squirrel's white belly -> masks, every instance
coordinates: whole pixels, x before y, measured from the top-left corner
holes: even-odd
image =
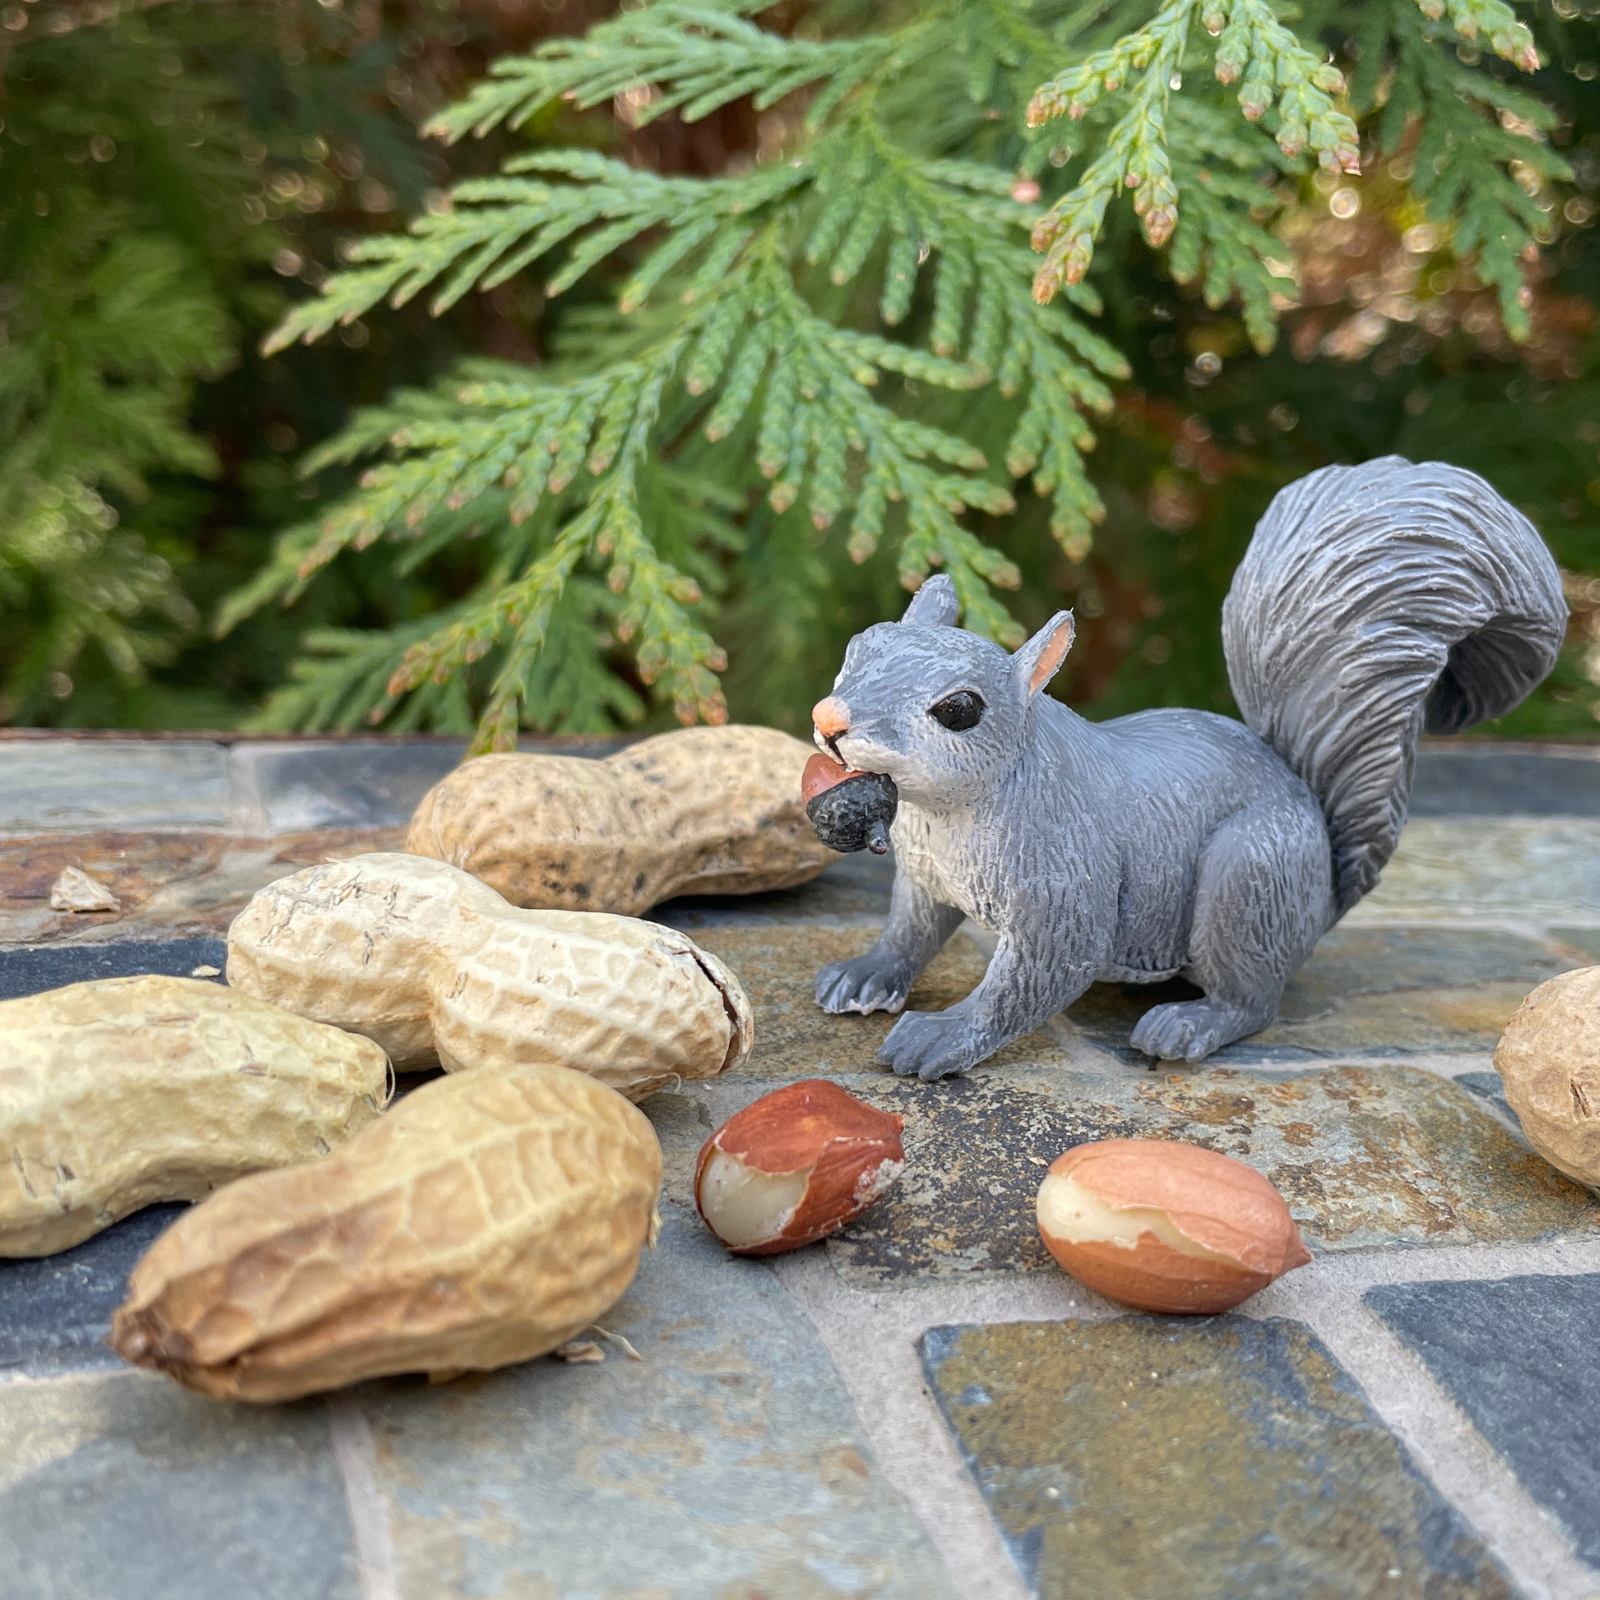
[[[897,869],[906,872],[935,902],[955,907],[986,929],[999,932],[998,905],[983,893],[977,872],[959,874],[959,868],[969,860],[971,828],[961,826],[962,814],[934,816],[902,802],[891,831]]]

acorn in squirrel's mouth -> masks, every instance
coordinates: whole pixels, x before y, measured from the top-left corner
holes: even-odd
[[[896,816],[899,795],[893,779],[886,774],[854,771],[820,752],[809,758],[802,776],[802,793],[808,817],[820,841],[833,850],[848,854],[864,848],[879,856],[889,851],[889,828]]]

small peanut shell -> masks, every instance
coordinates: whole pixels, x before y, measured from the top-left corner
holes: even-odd
[[[754,1030],[748,1001],[733,974],[683,934],[658,924],[605,914],[519,910],[469,874],[438,861],[397,853],[364,855],[309,868],[260,890],[229,929],[228,982],[275,1004],[376,1040],[401,1070],[432,1066],[543,1064],[576,1067],[636,1100],[674,1080],[712,1077],[745,1060]]]
[[[834,1232],[877,1201],[903,1172],[902,1117],[876,1110],[825,1079],[800,1081],[760,1098],[728,1120],[705,1143],[698,1158],[695,1179],[696,1203],[706,1224],[734,1254],[772,1255],[807,1244]]]
[[[1563,973],[1534,989],[1510,1021],[1493,1057],[1504,1082],[1506,1097],[1530,1143],[1549,1163],[1581,1183],[1600,1188],[1600,965]]]
[[[1113,1140],[1076,1146],[1054,1161],[1038,1192],[1037,1215],[1042,1238],[1056,1260],[1077,1279],[1107,1297],[1149,1312],[1214,1313],[1232,1308],[1285,1272],[1312,1260],[1282,1199],[1266,1177],[1240,1162],[1197,1146],[1161,1140]]]
[[[647,1118],[614,1091],[567,1068],[534,1066],[500,1070],[486,1067],[431,1082],[405,1097],[383,1119],[324,1161],[235,1183],[175,1222],[137,1264],[113,1322],[112,1344],[123,1357],[215,1398],[261,1402],[286,1400],[384,1374],[423,1371],[440,1377],[521,1362],[559,1347],[605,1312],[626,1291],[653,1231],[661,1173],[660,1148]]]
[[[649,738],[602,760],[544,755],[493,754],[468,761],[426,794],[413,817],[406,850],[460,866],[518,907],[637,914],[677,894],[745,894],[793,886],[816,876],[834,857],[815,837],[800,800],[801,777],[812,747],[778,730],[751,726],[689,728]]]
[[[389,1065],[380,1046],[209,982],[162,975],[90,981],[0,1004],[0,1257],[39,1256],[66,1250],[149,1203],[197,1199],[247,1173],[299,1164],[325,1154],[376,1119],[389,1098]]]

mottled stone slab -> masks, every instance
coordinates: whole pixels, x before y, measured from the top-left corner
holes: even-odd
[[[665,902],[650,912],[650,917],[698,936],[701,929],[728,926],[741,927],[793,923],[830,924],[867,921],[882,923],[888,912],[894,872],[892,858],[881,858],[863,852],[840,857],[815,879],[790,889],[740,896],[687,896]]]
[[[613,1346],[604,1364],[565,1366],[549,1359],[440,1387],[389,1382],[357,1391],[376,1438],[379,1482],[388,1497],[402,1600],[464,1600],[468,1596],[648,1596],[652,1600],[743,1600],[760,1594],[783,1600],[840,1595],[918,1600],[951,1594],[922,1526],[886,1487],[857,1429],[850,1401],[813,1327],[763,1265],[729,1258],[697,1221],[670,1206],[661,1243],[605,1326],[632,1341],[644,1360],[628,1361]]]
[[[147,1207],[69,1251],[38,1259],[0,1259],[0,1377],[52,1374],[75,1370],[118,1369],[123,1365],[106,1344],[113,1312],[124,1299],[128,1274],[156,1238],[186,1206],[160,1205]]]
[[[422,796],[463,761],[468,741],[401,742],[374,740],[321,743],[239,743],[227,752],[232,808],[236,826],[250,835],[267,836],[329,828],[405,827]]]
[[[214,1600],[241,1595],[256,1600],[360,1600],[355,1554],[324,1406],[318,1402],[259,1408],[218,1404],[153,1375],[125,1371],[0,1385],[0,1592],[9,1600]]]
[[[256,891],[279,878],[327,858],[403,848],[405,828],[328,829],[258,841],[216,834],[104,833],[21,839],[0,844],[0,947],[218,936]],[[122,903],[117,912],[63,915],[48,906],[49,886],[65,865],[78,865],[109,887]]]
[[[1571,948],[1590,962],[1600,962],[1600,925],[1586,925],[1582,926],[1558,925],[1549,930],[1552,936]]]
[[[1330,931],[1286,987],[1277,1019],[1263,1030],[1217,1053],[1211,1060],[1242,1063],[1339,1055],[1389,1055],[1405,1052],[1456,1053],[1492,1051],[1510,1017],[1531,989],[1574,964],[1570,955],[1546,943],[1494,930],[1343,926]],[[1075,1026],[1098,1044],[1130,1062],[1144,1062],[1126,1043],[1135,1023],[1151,1005],[1198,994],[1192,986],[1178,981],[1152,986],[1098,984],[1066,1013]]]
[[[1328,1350],[1300,1323],[1231,1317],[1194,1321],[1129,1316],[1091,1325],[1074,1321],[930,1329],[920,1344],[929,1384],[1019,1569],[1040,1600],[1373,1600],[1511,1600],[1512,1584],[1478,1537],[1423,1476]]]
[[[1514,1125],[1520,1127],[1520,1123],[1505,1096],[1504,1083],[1498,1072],[1487,1071],[1457,1074],[1454,1081],[1482,1100],[1491,1105]]]
[[[1215,1149],[1257,1167],[1279,1188],[1313,1251],[1537,1241],[1565,1234],[1600,1234],[1600,1201],[1535,1155],[1456,1083],[1414,1068],[1342,1066],[1298,1074],[1219,1068],[1122,1077],[1066,1074],[1048,1093],[980,1074],[935,1084],[884,1078],[850,1078],[850,1091],[905,1118],[906,1172],[890,1194],[825,1246],[841,1275],[861,1287],[983,1274],[1057,1270],[1037,1238],[1033,1207],[1048,1162],[1076,1143],[1112,1138],[1175,1139]]]
[[[1458,816],[1572,816],[1600,818],[1600,761],[1594,748],[1509,750],[1491,745],[1424,748],[1418,755],[1408,808],[1410,818]]]
[[[740,1075],[785,1078],[890,1071],[876,1064],[876,1052],[897,1018],[887,1014],[831,1016],[819,1009],[814,998],[814,975],[822,964],[863,954],[877,938],[878,927],[773,926],[761,928],[717,926],[693,930],[695,941],[727,963],[743,984],[755,1012],[755,1047]],[[957,933],[934,960],[910,993],[907,1010],[939,1010],[964,998],[982,978],[986,959],[964,935]],[[1069,1053],[1053,1035],[1043,1028],[997,1053],[976,1070],[983,1074],[1010,1067],[1065,1065]]]
[[[1408,824],[1377,888],[1350,913],[1344,926],[1387,920],[1479,917],[1540,924],[1593,921],[1600,916],[1600,818],[1422,817]]]
[[[1073,1104],[981,1073],[931,1084],[891,1078],[849,1080],[850,1092],[905,1118],[906,1170],[886,1196],[824,1245],[836,1269],[850,1284],[869,1289],[913,1281],[1058,1270],[1039,1238],[1034,1215],[1036,1193],[1051,1160],[1075,1144],[1103,1138],[1144,1136],[1148,1119],[1095,1096],[1110,1086],[1103,1077],[1075,1080],[1092,1098]]]
[[[1366,1302],[1420,1359],[1494,1449],[1507,1461],[1531,1497],[1563,1525],[1581,1558],[1600,1570],[1600,1367],[1594,1356],[1600,1323],[1600,1275],[1568,1276],[1534,1275],[1489,1281],[1429,1282],[1377,1286],[1367,1291]]]
[[[0,836],[103,829],[174,828],[226,831],[231,823],[229,785],[224,747],[208,741],[146,741],[120,740],[22,742],[0,746]]]

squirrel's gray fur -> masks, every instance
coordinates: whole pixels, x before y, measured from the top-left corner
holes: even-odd
[[[869,953],[818,972],[816,999],[829,1012],[901,1011],[913,982],[965,916],[999,935],[986,976],[971,996],[942,1012],[903,1015],[879,1055],[898,1072],[931,1079],[964,1070],[1065,1008],[1094,981],[1153,982],[1181,974],[1204,990],[1202,999],[1154,1006],[1137,1025],[1131,1043],[1153,1057],[1197,1060],[1272,1020],[1285,982],[1326,930],[1376,883],[1405,819],[1418,734],[1453,732],[1513,708],[1553,666],[1567,617],[1557,568],[1532,525],[1472,472],[1389,456],[1355,468],[1324,468],[1279,493],[1260,522],[1224,605],[1223,630],[1230,680],[1247,725],[1207,712],[1157,709],[1093,725],[1042,692],[1072,643],[1072,614],[1060,612],[1014,655],[956,626],[957,598],[947,576],[927,580],[899,622],[875,626],[851,640],[832,695],[818,706],[818,744],[852,768],[892,776],[901,801],[892,832],[897,867],[888,926]],[[977,725],[952,731],[929,710],[960,690],[983,698]]]

